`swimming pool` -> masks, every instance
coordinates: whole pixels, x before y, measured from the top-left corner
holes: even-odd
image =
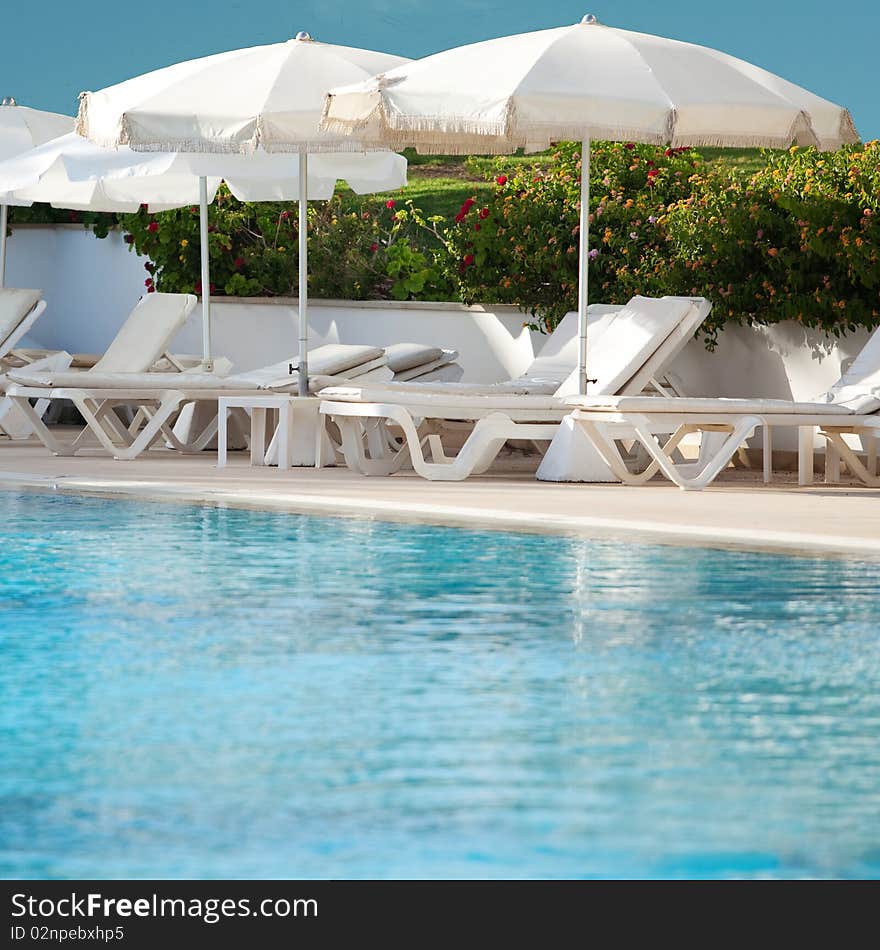
[[[880,564],[824,560],[57,496],[0,492],[0,875],[8,877],[675,877],[876,876],[880,869]]]

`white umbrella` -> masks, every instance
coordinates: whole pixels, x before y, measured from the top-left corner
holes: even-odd
[[[134,212],[144,203],[154,212],[199,203],[200,209],[203,321],[203,357],[207,366],[212,361],[211,342],[207,205],[214,200],[219,183],[224,177],[232,193],[241,201],[287,200],[302,194],[302,184],[288,157],[258,151],[252,155],[181,154],[153,152],[140,154],[123,145],[117,149],[103,148],[71,132],[0,164],[0,195],[19,202],[46,202],[56,207],[80,210]],[[390,151],[366,153],[321,154],[315,158],[316,174],[308,180],[307,198],[326,199],[333,195],[338,178],[345,178],[357,193],[392,190],[406,185],[407,159]]]
[[[386,72],[364,82],[332,90],[327,98],[322,128],[335,133],[349,132],[361,141],[393,147],[412,145],[426,152],[509,152],[519,148],[538,151],[561,139],[582,141],[579,261],[579,392],[586,393],[587,274],[590,140],[594,138],[683,146],[786,147],[794,142],[830,150],[859,139],[848,111],[751,64],[711,49],[669,39],[606,27],[588,15],[577,25],[490,40],[446,51]]]
[[[11,98],[0,99],[0,161],[26,151],[43,142],[70,131],[73,127],[73,121],[71,117],[20,106]],[[8,204],[29,204],[26,200],[16,202],[3,200],[0,203],[0,289],[5,285],[5,278]]]
[[[322,131],[319,126],[324,95],[331,86],[358,81],[408,61],[388,54],[319,43],[303,32],[285,43],[228,52],[185,62],[143,75],[99,92],[82,94],[76,131],[95,143],[113,147],[126,144],[136,151],[167,151],[253,154],[259,147],[269,153],[297,154],[299,184],[299,374],[301,395],[308,395],[307,203],[310,153],[364,151],[358,140]]]

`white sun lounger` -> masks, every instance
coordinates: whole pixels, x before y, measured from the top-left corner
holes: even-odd
[[[364,475],[390,475],[410,463],[418,474],[433,480],[460,480],[486,471],[508,439],[522,439],[540,442],[551,440],[568,411],[563,398],[576,389],[576,321],[566,317],[523,377],[490,386],[399,384],[335,387],[321,391],[321,411],[339,426],[346,465]],[[596,393],[639,393],[648,388],[667,391],[660,379],[708,314],[711,305],[703,299],[665,297],[660,299],[635,297],[624,307],[590,307],[594,341],[590,353],[590,370],[596,373]],[[446,456],[435,421],[462,421],[476,423],[457,456]],[[400,443],[389,428],[389,423],[399,428],[404,438]],[[424,455],[425,446],[430,451],[430,462]]]
[[[182,407],[192,402],[214,402],[229,395],[267,392],[296,394],[299,379],[291,362],[285,361],[245,373],[223,376],[201,372],[168,373],[104,371],[100,361],[92,370],[32,375],[21,370],[10,374],[9,396],[28,418],[44,445],[56,455],[76,455],[86,444],[83,437],[87,430],[109,454],[119,460],[131,460],[160,440],[183,452],[200,452],[217,435],[216,407],[207,422],[189,442],[179,439],[172,427]],[[383,348],[362,345],[329,344],[310,351],[310,384],[317,389],[352,376],[383,381],[389,378]],[[87,428],[74,443],[61,442],[34,414],[29,401],[34,398],[70,399],[86,421]],[[119,407],[135,408],[138,414],[132,426],[123,425],[116,411]]]
[[[41,290],[0,288],[0,370],[5,369],[5,363],[14,353],[17,343],[23,339],[46,309],[46,303],[41,298]]]
[[[659,471],[682,489],[701,489],[713,481],[759,426],[763,433],[763,477],[766,484],[772,478],[772,430],[780,426],[799,428],[798,470],[801,486],[813,481],[815,434],[826,439],[825,476],[828,482],[839,481],[841,457],[853,475],[869,486],[880,486],[877,471],[877,438],[880,427],[880,330],[876,330],[835,386],[806,403],[775,399],[677,398],[660,400],[647,397],[599,398],[591,396],[573,396],[567,400],[574,424],[587,436],[617,477],[626,484],[643,485]],[[676,449],[686,435],[694,433],[720,433],[713,441],[704,439],[698,462],[686,462],[677,457]],[[635,468],[638,456],[623,456],[617,447],[620,441],[638,441],[651,461],[645,468]],[[844,434],[858,436],[862,441],[865,458],[864,463],[844,438]]]

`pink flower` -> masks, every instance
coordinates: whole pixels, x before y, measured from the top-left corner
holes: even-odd
[[[396,203],[394,199],[388,199],[385,203],[385,207],[388,209],[392,209],[395,207]]]
[[[763,238],[764,234],[764,233],[763,229],[759,229],[756,233],[756,238],[759,240]]]

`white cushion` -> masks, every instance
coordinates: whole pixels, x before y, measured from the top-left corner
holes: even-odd
[[[618,412],[692,414],[700,415],[717,414],[761,415],[766,414],[833,415],[850,414],[845,408],[825,403],[798,403],[782,399],[760,399],[642,396],[575,396],[564,398],[564,404],[571,408]]]
[[[197,301],[194,295],[155,293],[145,295],[132,311],[104,354],[89,372],[110,373],[142,373],[150,369],[168,347],[172,339],[185,322]]]
[[[321,390],[319,394],[323,400],[349,402],[386,403],[404,406],[413,410],[414,414],[428,418],[432,418],[431,409],[455,409],[459,415],[465,415],[469,409],[479,413],[489,410],[499,410],[512,412],[516,410],[545,411],[562,415],[566,410],[562,402],[553,396],[509,393],[494,391],[457,393],[455,385],[405,384],[392,383],[380,386],[334,386]]]
[[[614,315],[588,347],[587,367],[589,376],[598,382],[590,384],[590,392],[597,395],[617,393],[641,368],[645,362],[677,327],[694,306],[690,299],[674,297],[654,298],[636,296]],[[578,388],[577,367],[555,392],[560,397],[576,394]]]
[[[420,375],[411,380],[418,384],[431,384],[445,382],[459,382],[464,372],[462,367],[457,363],[446,363],[437,368]]]
[[[1,288],[0,293],[0,347],[20,325],[41,298],[42,292],[38,290],[10,288]]]
[[[442,348],[415,343],[398,343],[386,347],[385,352],[389,368],[396,374],[401,373],[426,364],[435,362],[442,357],[443,352]]]
[[[521,378],[526,379],[543,379],[549,381],[555,380],[557,388],[577,366],[578,356],[578,313],[570,312],[563,318],[543,344],[537,356]],[[598,339],[615,314],[623,308],[619,305],[593,304],[588,307],[588,336]]]
[[[838,381],[831,389],[817,397],[817,401],[831,403],[849,408],[856,412],[865,413],[875,412],[880,406],[880,330],[875,330],[856,358]]]
[[[406,370],[400,371],[395,373],[395,378],[401,381],[405,381],[419,378],[440,368],[453,363],[458,357],[458,352],[454,350],[439,350],[441,355],[437,358],[427,363],[417,365]]]
[[[321,345],[309,351],[309,373],[334,376],[342,374],[355,367],[381,358],[384,354],[384,350],[379,347],[363,345],[334,343]],[[289,361],[296,365],[298,361],[298,357]]]

